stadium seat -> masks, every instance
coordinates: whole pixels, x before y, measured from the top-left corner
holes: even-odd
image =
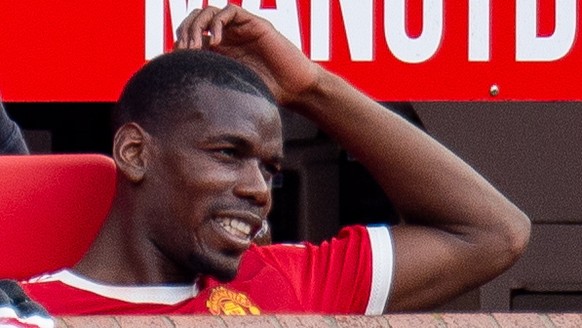
[[[115,190],[115,165],[112,159],[103,155],[84,154],[80,155],[43,155],[21,156],[0,156],[0,278],[25,279],[42,272],[48,272],[72,265],[78,261],[96,236],[110,208]]]

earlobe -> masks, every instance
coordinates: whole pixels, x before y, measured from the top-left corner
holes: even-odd
[[[136,183],[140,182],[143,178],[147,168],[148,161],[146,147],[150,139],[148,133],[140,126],[136,123],[131,122],[124,125],[117,130],[114,140],[113,147],[113,157],[119,170],[122,172],[129,181]]]

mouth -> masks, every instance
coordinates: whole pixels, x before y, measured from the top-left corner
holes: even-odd
[[[250,239],[251,235],[251,226],[245,222],[239,220],[235,218],[218,218],[216,221],[220,224],[222,228],[235,237],[243,239]]]
[[[255,236],[261,228],[263,219],[259,216],[253,213],[246,211],[229,211],[219,213],[214,217],[213,221],[221,234],[232,243],[233,243],[236,248],[245,249],[248,247]]]

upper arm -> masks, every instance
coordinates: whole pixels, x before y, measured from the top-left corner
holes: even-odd
[[[456,234],[433,228],[411,225],[402,225],[393,229],[395,266],[392,290],[385,311],[417,310],[431,308],[451,299],[492,279],[513,264],[525,247],[525,243],[517,240],[521,234],[512,235],[511,231],[506,235],[498,235],[484,231],[476,237],[460,234]]]
[[[393,266],[390,235],[386,227],[370,227],[354,226],[343,229],[337,237],[318,246],[308,245],[293,247],[277,245],[269,247],[261,247],[260,251],[265,261],[282,273],[292,285],[298,300],[302,303],[305,310],[311,312],[336,314],[340,313],[363,314],[382,314],[391,284]]]

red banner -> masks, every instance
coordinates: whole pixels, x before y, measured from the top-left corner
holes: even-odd
[[[345,78],[377,100],[445,101],[484,100],[488,101],[507,100],[582,100],[582,41],[578,38],[580,21],[580,0],[278,0],[239,0],[231,1],[268,19],[311,58]],[[228,0],[105,0],[89,2],[66,0],[55,1],[21,0],[0,3],[0,90],[5,101],[31,102],[52,101],[115,101],[128,77],[147,60],[167,49],[173,43],[173,30],[186,14],[195,8],[207,5],[223,6]]]

